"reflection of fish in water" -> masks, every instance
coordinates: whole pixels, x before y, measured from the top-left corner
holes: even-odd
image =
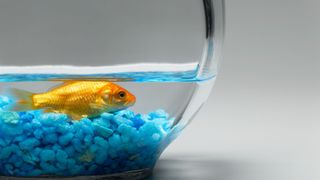
[[[104,112],[113,112],[121,110],[133,105],[136,99],[134,95],[129,92],[125,89],[113,83],[105,81],[67,81],[62,84],[44,93],[36,94],[22,90],[16,89],[11,89],[11,91],[17,100],[17,104],[12,109],[18,111],[23,111],[39,109],[45,109],[46,112],[51,112],[64,113],[70,115],[75,120],[79,120],[83,117],[91,117],[96,116]]]
[[[95,157],[95,155],[94,154],[89,152],[90,151],[86,151],[84,154],[79,157],[79,160],[82,162],[88,162],[88,163],[92,162]]]

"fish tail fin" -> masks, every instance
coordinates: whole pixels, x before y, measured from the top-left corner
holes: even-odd
[[[15,104],[11,107],[10,108],[11,110],[18,111],[18,112],[21,111],[33,110],[38,109],[34,107],[33,102],[33,93],[28,91],[23,90],[14,88],[13,88],[9,90],[11,91],[10,92],[13,97],[15,101]]]

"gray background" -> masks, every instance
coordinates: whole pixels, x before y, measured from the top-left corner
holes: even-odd
[[[66,65],[89,66],[98,65],[102,66],[129,63],[154,62],[171,63],[196,62],[201,58],[205,35],[203,4],[200,0],[128,0],[15,0],[0,0],[0,65]]]
[[[224,57],[216,84],[208,101],[191,124],[173,144],[164,153],[156,171],[154,179],[185,179],[242,180],[320,180],[320,140],[320,115],[319,111],[320,103],[320,60],[319,48],[320,38],[320,1],[316,0],[268,0],[226,0],[226,35]]]

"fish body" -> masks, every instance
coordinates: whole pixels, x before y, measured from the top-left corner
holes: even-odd
[[[78,120],[84,117],[93,117],[105,112],[113,112],[121,110],[133,105],[136,99],[135,96],[125,89],[120,86],[110,82],[104,81],[67,81],[62,84],[46,92],[37,94],[30,93],[23,90],[16,89],[12,89],[12,93],[17,98],[17,103],[13,110],[20,111],[39,109],[45,109],[46,112],[51,112],[64,113],[70,115],[74,120]]]

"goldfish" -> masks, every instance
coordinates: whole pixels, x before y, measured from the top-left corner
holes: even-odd
[[[117,84],[105,81],[65,81],[64,83],[52,88],[46,92],[36,94],[31,92],[19,89],[10,89],[11,93],[15,98],[16,102],[12,109],[16,111],[22,111],[44,109],[45,112],[63,113],[68,115],[75,120],[79,120],[85,117],[94,117],[99,115],[104,112],[114,112],[125,109],[135,104],[136,97],[127,90]]]

